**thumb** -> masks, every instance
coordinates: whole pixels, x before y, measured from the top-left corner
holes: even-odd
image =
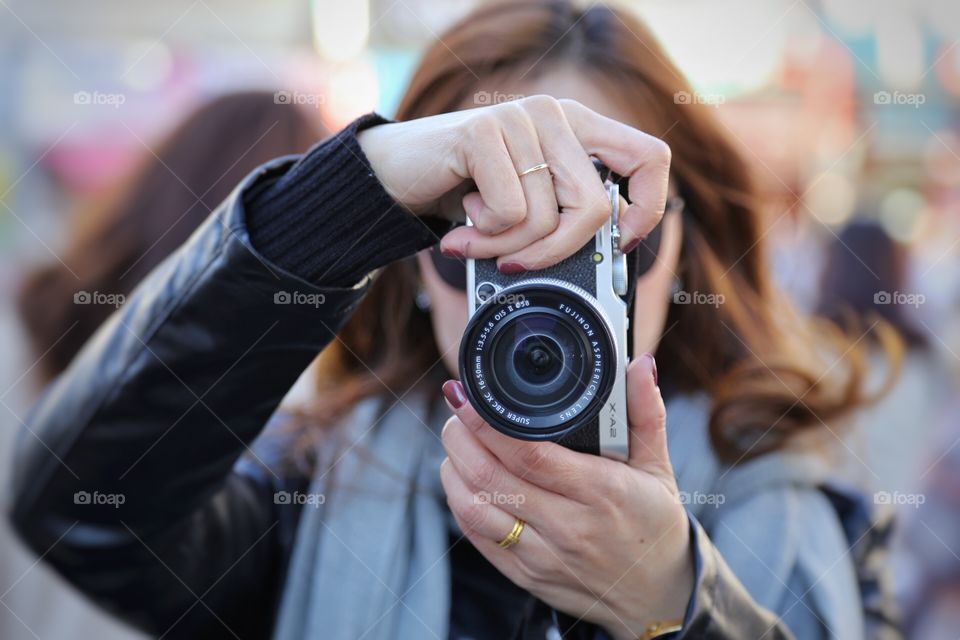
[[[656,364],[653,356],[647,353],[631,362],[627,371],[627,404],[630,435],[630,444],[629,465],[662,476],[674,477],[668,453],[666,437],[666,410],[657,382]]]

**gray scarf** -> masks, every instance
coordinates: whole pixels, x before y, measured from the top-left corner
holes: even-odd
[[[412,395],[392,404],[376,398],[361,403],[331,439],[317,468],[321,470],[311,482],[312,500],[303,506],[274,637],[280,640],[399,640],[428,639],[447,640],[450,602],[449,532],[460,533],[449,512],[439,480],[439,464],[445,456],[438,433],[450,412],[442,402],[431,409],[424,397]],[[680,489],[692,498],[686,508],[707,524],[717,513],[716,505],[696,500],[721,489],[728,495],[748,492],[773,481],[808,483],[824,473],[810,457],[771,454],[757,464],[727,472],[715,459],[706,433],[708,402],[704,397],[676,397],[668,405],[668,438],[670,453]]]
[[[445,455],[438,435],[450,411],[442,405],[431,412],[426,399],[412,394],[391,405],[376,398],[362,402],[328,442],[309,490],[312,498],[303,506],[274,637],[280,640],[367,640],[448,639],[450,577],[448,532],[455,529],[439,480],[439,466]]]

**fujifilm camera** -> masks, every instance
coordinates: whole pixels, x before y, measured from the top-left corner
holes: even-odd
[[[610,204],[610,219],[577,253],[555,265],[541,270],[512,275],[499,273],[495,259],[467,260],[468,323],[460,346],[460,377],[469,400],[486,422],[504,434],[524,440],[552,440],[575,450],[625,460],[629,450],[625,376],[628,360],[628,262],[619,245],[620,188],[614,175],[597,162]]]

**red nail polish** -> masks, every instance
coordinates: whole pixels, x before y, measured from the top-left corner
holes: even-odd
[[[446,257],[456,259],[464,259],[464,254],[456,248],[445,248],[441,247],[441,253]]]
[[[651,369],[653,380],[655,385],[658,385],[658,373],[657,368],[656,361],[653,355],[649,353],[645,353],[644,357],[650,360]]]
[[[449,380],[443,384],[442,389],[443,394],[454,410],[456,410],[463,406],[467,401],[463,388],[460,382],[455,380]]]
[[[523,265],[513,262],[502,262],[498,267],[499,271],[504,274],[509,275],[513,275],[521,273],[527,270]]]
[[[638,246],[641,241],[641,238],[636,238],[631,241],[625,246],[620,250],[625,254],[629,253],[634,250]]]

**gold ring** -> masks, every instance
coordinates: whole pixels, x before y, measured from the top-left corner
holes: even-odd
[[[518,176],[521,177],[545,169],[549,169],[549,165],[546,163],[540,163],[518,173]]]
[[[521,518],[516,518],[512,529],[506,537],[498,543],[499,547],[506,549],[511,547],[517,543],[522,532],[525,526],[525,522]]]

